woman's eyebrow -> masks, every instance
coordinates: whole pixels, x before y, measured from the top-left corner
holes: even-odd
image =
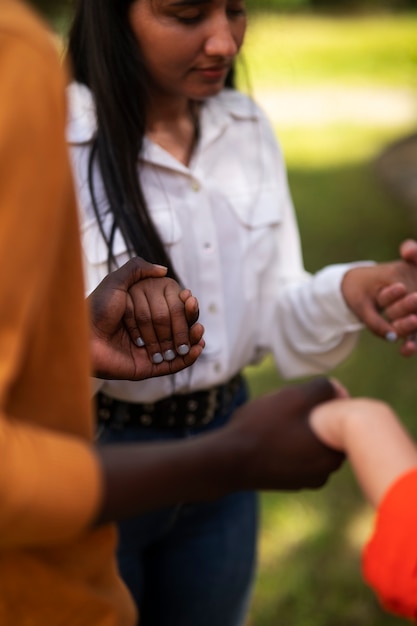
[[[211,0],[176,0],[178,1],[170,2],[170,6],[178,7],[179,6],[193,6],[198,5],[209,4],[213,1]]]

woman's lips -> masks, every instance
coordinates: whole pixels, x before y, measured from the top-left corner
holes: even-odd
[[[228,66],[223,65],[221,66],[215,66],[196,68],[196,71],[206,79],[215,81],[223,79],[229,68]]]

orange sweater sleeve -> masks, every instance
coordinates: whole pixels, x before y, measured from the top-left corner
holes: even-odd
[[[417,617],[417,507],[414,502],[417,491],[417,468],[399,478],[388,491],[381,503],[378,510],[373,533],[363,552],[362,568],[365,580],[374,590],[385,609],[389,611],[415,621]]]
[[[35,18],[28,18],[29,37],[25,37],[24,12],[16,32],[12,21],[7,19],[7,10],[16,11],[16,2],[2,4],[0,28],[0,268],[0,451],[0,548],[47,545],[66,540],[81,532],[93,519],[101,497],[101,477],[98,461],[88,442],[89,427],[74,427],[71,421],[70,400],[77,393],[79,376],[70,379],[66,398],[61,392],[63,416],[57,415],[60,404],[57,397],[66,384],[65,355],[71,340],[86,343],[83,334],[80,338],[76,321],[72,338],[61,313],[66,305],[74,320],[83,308],[72,308],[73,302],[65,302],[57,313],[64,321],[57,320],[56,328],[48,328],[53,315],[47,310],[54,308],[58,288],[72,300],[73,291],[68,287],[72,261],[77,265],[78,235],[70,172],[64,137],[65,126],[64,77],[56,51],[45,35],[43,27],[33,28]],[[89,406],[81,401],[79,413],[89,417]],[[73,257],[63,255],[60,250],[67,245],[73,252]],[[62,270],[62,284],[56,284],[57,269]],[[52,332],[55,340],[45,346],[43,342]],[[75,347],[72,370],[78,367]],[[81,277],[75,273],[77,279],[82,294]],[[60,351],[60,341],[65,336],[65,340]],[[62,423],[61,417],[66,418],[68,424]]]
[[[101,478],[97,462],[91,451],[91,447],[77,438],[61,435],[27,425],[11,424],[3,419],[0,424],[0,455],[2,468],[0,474],[0,548],[8,548],[21,546],[46,546],[66,541],[81,533],[96,512],[99,501],[101,486]]]

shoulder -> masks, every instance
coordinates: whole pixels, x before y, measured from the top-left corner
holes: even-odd
[[[17,132],[15,121],[20,119],[21,131],[29,137],[37,124],[38,131],[47,124],[53,124],[50,118],[54,117],[56,123],[63,123],[65,116],[65,104],[64,91],[67,80],[67,75],[60,62],[57,39],[38,16],[18,0],[1,0],[0,5],[0,121],[3,130],[14,125],[14,132]],[[53,110],[54,116],[50,115]]]
[[[225,89],[217,95],[206,101],[205,106],[207,113],[205,117],[206,123],[218,127],[229,128],[236,136],[236,141],[242,142],[246,141],[253,142],[262,147],[267,159],[275,158],[282,162],[283,156],[278,136],[269,119],[254,98],[233,89]]]
[[[34,65],[45,67],[49,71],[53,70],[61,74],[57,39],[38,15],[18,0],[3,0],[0,4],[0,37],[2,44],[0,51],[0,58],[7,56],[13,59],[16,65],[23,63],[30,70]],[[8,55],[9,50],[13,55]]]
[[[267,143],[276,144],[276,134],[269,119],[254,98],[250,96],[233,89],[226,88],[217,95],[206,101],[205,105],[210,113],[211,118],[216,118],[221,123],[234,122],[242,127],[240,132],[244,132],[244,128],[255,128],[259,138]]]

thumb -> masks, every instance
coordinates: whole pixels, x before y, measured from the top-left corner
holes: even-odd
[[[127,290],[139,281],[150,277],[154,278],[163,277],[167,274],[167,267],[151,263],[146,261],[140,257],[134,257],[118,269],[111,273],[109,277],[114,288],[121,288]]]
[[[363,303],[360,311],[356,311],[356,313],[361,320],[374,335],[385,338],[392,333],[396,334],[395,329],[382,315],[378,307],[378,303],[373,301],[372,298],[367,297]]]
[[[333,399],[337,396],[337,391],[332,380],[324,376],[319,376],[299,385],[299,389],[307,406],[312,407],[323,402]]]
[[[417,241],[410,239],[406,239],[408,240],[403,241],[400,247],[400,254],[403,259],[411,263],[417,264]]]

